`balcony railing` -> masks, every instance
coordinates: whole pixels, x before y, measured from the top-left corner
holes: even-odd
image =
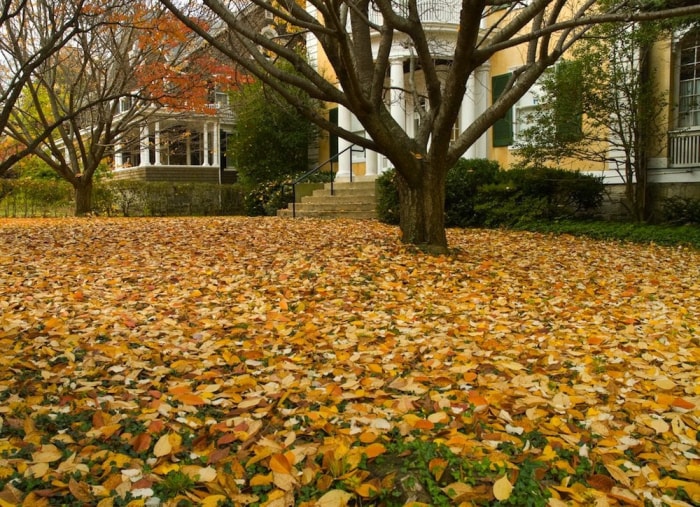
[[[696,128],[681,131],[669,132],[669,162],[671,167],[700,167],[700,128]]]
[[[218,117],[223,121],[233,122],[235,118],[233,111],[230,105],[218,103],[213,103],[205,105],[207,109],[215,110]]]
[[[423,23],[435,23],[458,24],[461,7],[461,1],[455,0],[417,0],[417,6],[420,18]],[[407,16],[408,12],[408,4],[407,0],[394,0],[392,4],[394,11],[403,16]],[[382,14],[377,10],[371,10],[370,15],[371,21],[377,24],[382,24]]]

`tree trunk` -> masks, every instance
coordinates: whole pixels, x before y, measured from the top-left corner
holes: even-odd
[[[412,185],[398,172],[397,176],[400,208],[400,226],[403,242],[415,245],[430,253],[439,254],[447,252],[447,243],[445,227],[445,187],[446,171],[439,171],[431,170],[426,165],[420,178]]]
[[[75,194],[75,216],[83,216],[92,212],[92,207],[93,183],[91,178],[87,179],[79,178],[76,184],[74,184]]]

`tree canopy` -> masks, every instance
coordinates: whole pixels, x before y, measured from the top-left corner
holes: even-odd
[[[664,8],[643,2],[586,0],[575,4],[557,0],[534,0],[527,2],[492,0],[464,0],[457,13],[459,24],[453,43],[439,45],[421,18],[421,2],[413,0],[398,3],[387,0],[334,1],[308,0],[304,5],[291,0],[238,2],[211,0],[185,6],[171,0],[160,0],[192,29],[257,78],[267,83],[318,125],[352,142],[385,155],[396,168],[402,209],[401,226],[404,241],[443,251],[447,244],[444,227],[444,184],[447,171],[473,143],[523,95],[543,73],[595,25],[600,23],[658,19],[700,14],[700,5]],[[524,57],[499,95],[456,139],[452,138],[469,77],[499,51],[520,46]],[[406,93],[423,93],[423,98],[416,107],[421,122],[414,135],[409,135],[391,115],[390,106],[385,99],[389,90],[386,78],[390,70],[393,49],[399,46],[408,49],[412,68],[420,69],[425,83],[424,90],[405,88]],[[254,29],[244,14],[250,5],[263,10],[306,33],[309,40],[317,40],[332,71],[332,75],[290,48],[283,39],[267,36]],[[338,104],[348,109],[356,116],[368,135],[359,135],[334,124],[324,115],[305,106],[299,95],[289,92],[290,85],[309,97]],[[202,18],[225,24],[230,36],[245,52],[229,50],[231,46],[213,36],[201,23]],[[286,71],[273,63],[277,60],[288,61],[294,72]]]

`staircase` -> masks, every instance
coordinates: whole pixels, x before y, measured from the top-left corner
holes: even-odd
[[[353,182],[337,182],[333,184],[334,194],[331,196],[330,183],[326,183],[323,189],[314,190],[312,195],[301,198],[301,202],[296,202],[296,217],[321,218],[337,218],[370,219],[376,218],[376,197],[374,181],[357,181]],[[278,217],[293,217],[292,204],[286,209],[278,210]]]

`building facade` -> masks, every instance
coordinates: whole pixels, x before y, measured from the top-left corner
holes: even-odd
[[[658,89],[663,90],[668,97],[668,107],[661,121],[666,132],[658,146],[654,146],[649,161],[649,183],[698,184],[696,191],[700,198],[700,27],[677,32],[672,39],[661,41],[654,45],[652,55]],[[454,130],[455,137],[484,112],[500,94],[512,71],[523,63],[523,48],[515,47],[498,52],[471,75]],[[412,136],[419,121],[413,99],[424,91],[420,70],[411,68],[411,47],[398,33],[391,49],[391,70],[386,82],[387,96],[392,117]],[[519,136],[528,126],[528,116],[537,106],[538,95],[535,87],[527,93],[462,156],[466,158],[485,158],[497,161],[504,167],[510,167],[516,160],[515,147]],[[418,9],[429,40],[434,48],[435,62],[449,67],[459,26],[461,2],[454,0],[417,0]],[[342,181],[351,178],[374,179],[389,167],[389,163],[383,155],[363,150],[350,150],[348,142],[328,136],[320,143],[319,164],[339,153],[337,178]],[[611,161],[606,164],[572,160],[565,162],[564,167],[602,176],[607,184],[618,184],[622,181],[615,162],[617,155],[610,148]],[[341,106],[329,105],[329,115],[342,127],[364,136],[363,128],[350,112]],[[310,59],[320,67],[327,65],[313,36],[308,36],[307,43]],[[482,30],[488,30],[490,20],[488,16],[482,20]],[[413,86],[419,93],[410,93]]]

